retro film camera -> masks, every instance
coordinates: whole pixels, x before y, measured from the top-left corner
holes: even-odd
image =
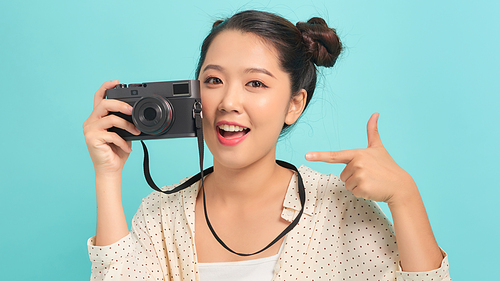
[[[169,138],[196,137],[195,112],[201,113],[200,83],[199,80],[184,80],[178,81],[157,82],[134,84],[118,84],[115,88],[106,90],[106,98],[124,101],[133,106],[132,115],[127,115],[115,112],[112,113],[133,123],[142,133],[137,136],[133,135],[126,131],[115,127],[108,129],[117,133],[126,140],[140,140]]]

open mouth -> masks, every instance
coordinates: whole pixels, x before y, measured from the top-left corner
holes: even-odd
[[[219,126],[218,127],[218,131],[221,136],[226,139],[235,139],[240,138],[246,135],[250,130],[249,128],[242,127],[235,125],[230,125],[224,124]]]

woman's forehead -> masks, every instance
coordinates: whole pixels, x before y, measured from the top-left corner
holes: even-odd
[[[279,61],[277,53],[271,43],[252,33],[235,30],[227,30],[222,32],[215,37],[207,51],[204,63],[201,69],[203,71],[207,65],[215,65],[227,70],[235,70],[236,67],[240,70],[247,69],[266,69],[273,70],[280,69]]]

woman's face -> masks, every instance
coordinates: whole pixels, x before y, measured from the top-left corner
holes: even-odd
[[[284,123],[290,124],[296,121],[302,111],[300,107],[303,102],[296,102],[297,98],[291,99],[291,85],[289,75],[281,69],[276,52],[273,47],[254,34],[231,30],[220,32],[214,39],[208,50],[198,78],[201,83],[201,93],[203,108],[203,127],[205,140],[214,157],[214,164],[218,164],[235,169],[243,168],[263,159],[275,159],[275,149],[277,140]]]

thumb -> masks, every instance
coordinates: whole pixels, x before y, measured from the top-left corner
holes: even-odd
[[[370,118],[367,124],[367,129],[368,147],[376,147],[383,146],[382,143],[379,133],[377,125],[378,120],[379,116],[379,113],[374,113]]]
[[[346,150],[342,151],[336,151],[314,152],[310,152],[305,155],[306,160],[311,161],[318,161],[330,163],[342,163],[347,164],[353,160],[354,156],[354,150]]]

